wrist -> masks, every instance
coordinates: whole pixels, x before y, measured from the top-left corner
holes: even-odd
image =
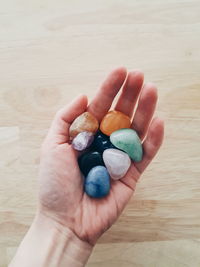
[[[64,226],[40,213],[38,213],[35,218],[32,225],[24,239],[21,244],[18,252],[10,267],[13,266],[23,266],[28,267],[32,266],[45,267],[59,267],[63,266],[80,267],[85,266],[86,263],[91,253],[93,248],[90,244],[79,239],[71,230]],[[15,264],[16,261],[19,262],[19,265]]]
[[[86,263],[92,251],[93,247],[88,243],[81,240],[75,235],[73,231],[57,222],[46,216],[40,213],[38,213],[34,221],[35,226],[38,230],[39,231],[49,235],[51,232],[51,239],[50,243],[55,247],[51,248],[54,250],[55,248],[55,254],[57,253],[58,254],[62,253],[62,258],[61,262],[66,264],[67,263],[71,263],[70,267],[71,266],[84,266]],[[56,267],[58,266],[62,266],[63,264],[59,265],[55,265]]]

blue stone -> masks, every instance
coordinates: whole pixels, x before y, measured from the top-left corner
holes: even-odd
[[[100,198],[105,196],[109,194],[110,188],[110,177],[108,172],[106,168],[102,166],[97,166],[93,168],[92,168],[88,174],[85,180],[84,190],[88,196],[95,198]]]
[[[95,136],[94,140],[91,147],[92,149],[97,151],[101,153],[105,152],[103,151],[110,148],[115,148],[115,147],[111,142],[109,136],[107,136],[101,132],[99,130]]]
[[[105,166],[103,160],[101,153],[97,152],[99,151],[94,151],[92,152],[88,152],[84,154],[80,157],[78,161],[79,165],[79,167],[81,171],[84,175],[84,176],[88,176],[87,175],[92,168],[96,166]]]

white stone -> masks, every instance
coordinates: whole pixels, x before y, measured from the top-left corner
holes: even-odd
[[[131,160],[129,156],[124,152],[117,149],[112,149],[112,148],[110,149],[106,149],[103,154],[103,159],[106,167],[112,179],[116,180],[120,179],[125,176],[131,164]]]

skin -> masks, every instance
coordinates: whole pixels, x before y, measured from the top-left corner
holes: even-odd
[[[99,238],[117,219],[134,193],[137,181],[145,169],[155,156],[162,143],[164,131],[164,125],[162,120],[158,118],[153,118],[157,100],[157,90],[155,85],[148,83],[143,85],[143,73],[139,71],[127,72],[125,68],[121,67],[112,71],[108,76],[89,105],[86,96],[82,95],[77,98],[69,105],[58,111],[53,121],[47,136],[44,141],[41,151],[41,159],[39,175],[40,192],[39,197],[39,213],[43,216],[70,230],[82,241],[94,246]],[[80,155],[71,146],[69,142],[69,128],[74,119],[85,111],[89,111],[100,121],[109,110],[116,95],[119,91],[121,92],[117,103],[115,109],[124,113],[132,118],[132,128],[136,130],[143,141],[144,156],[142,161],[138,163],[133,163],[125,177],[117,182],[112,180],[110,193],[107,197],[100,199],[93,199],[87,196],[83,191],[83,179],[77,163],[77,157]],[[134,117],[133,112],[138,102]]]

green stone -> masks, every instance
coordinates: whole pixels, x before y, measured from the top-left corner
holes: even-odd
[[[119,149],[122,150],[127,153],[132,160],[136,162],[138,162],[142,160],[143,152],[142,145],[139,137],[135,131],[131,129],[121,129],[112,133],[110,137],[110,140],[113,145]]]

